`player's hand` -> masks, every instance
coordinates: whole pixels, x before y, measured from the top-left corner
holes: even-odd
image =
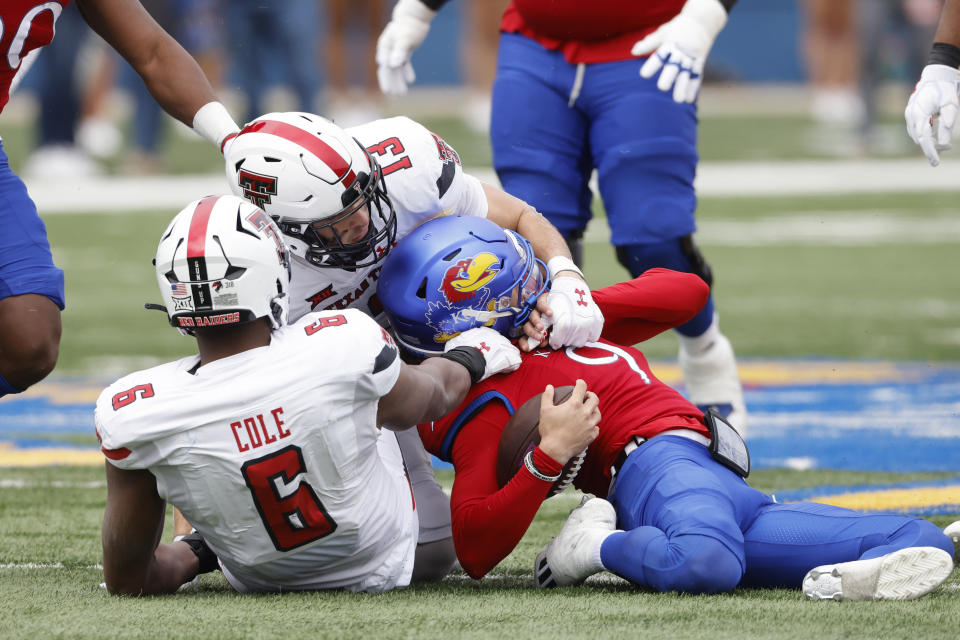
[[[555,349],[565,346],[578,347],[598,339],[603,329],[604,320],[602,312],[593,300],[589,287],[581,278],[573,276],[560,276],[553,279],[547,298],[549,309],[545,317],[552,326],[549,339],[550,346]]]
[[[957,118],[958,110],[958,90],[960,90],[960,70],[945,65],[931,64],[924,67],[919,81],[909,99],[904,113],[908,135],[919,145],[932,166],[937,166],[940,162],[939,151],[951,149],[952,130]]]
[[[679,14],[633,45],[631,53],[635,56],[651,55],[639,70],[642,78],[650,78],[660,72],[656,87],[663,92],[673,90],[673,100],[679,103],[695,102],[701,82],[706,59],[715,39],[726,23],[728,13],[719,0],[687,0]]]
[[[431,22],[436,13],[418,0],[399,0],[393,10],[391,19],[378,38],[376,50],[377,74],[379,85],[382,92],[388,95],[398,95],[406,93],[408,87],[415,79],[415,74],[410,60],[413,52],[421,45],[428,33]]]
[[[496,331],[488,327],[479,327],[463,332],[447,341],[444,348],[445,352],[460,346],[467,346],[477,348],[483,356],[486,364],[482,380],[499,373],[507,373],[515,370],[520,366],[521,358],[519,349],[505,337]]]
[[[586,383],[582,380],[578,379],[570,396],[560,405],[553,405],[554,388],[551,384],[547,386],[541,397],[539,432],[541,437],[539,445],[542,451],[559,463],[565,464],[573,457],[585,449],[598,436],[600,419],[599,400],[596,394],[587,390]]]
[[[522,351],[529,352],[547,344],[548,334],[551,318],[548,314],[550,310],[547,292],[538,297],[536,307],[531,312],[522,328],[523,334],[518,341]]]

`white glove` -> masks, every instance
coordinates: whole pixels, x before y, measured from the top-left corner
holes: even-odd
[[[475,347],[483,355],[486,365],[481,381],[493,375],[514,371],[520,366],[521,358],[519,349],[500,333],[488,327],[478,327],[461,333],[445,343],[444,352],[462,346]]]
[[[549,342],[550,348],[557,349],[563,346],[571,346],[578,347],[598,339],[602,331],[604,320],[602,313],[593,300],[589,287],[581,279],[570,276],[561,276],[553,279],[548,296],[548,303],[553,312],[551,332]]]
[[[652,54],[640,69],[641,78],[651,78],[662,68],[657,84],[658,90],[669,91],[673,87],[673,100],[678,103],[695,102],[700,85],[706,58],[717,36],[727,21],[727,11],[718,0],[687,0],[678,15],[641,40],[634,44],[631,52],[635,57]]]
[[[421,45],[428,33],[430,24],[436,13],[418,0],[399,0],[393,10],[391,19],[378,38],[376,50],[377,74],[379,85],[383,93],[390,95],[398,95],[406,93],[408,85],[415,80],[415,74],[410,61],[413,51]]]
[[[909,99],[904,114],[908,133],[915,143],[919,145],[932,166],[937,166],[940,161],[938,151],[951,149],[952,129],[956,121],[958,112],[958,90],[960,90],[960,70],[945,65],[930,64],[923,69],[920,79]],[[934,138],[934,118],[937,118],[936,135]]]

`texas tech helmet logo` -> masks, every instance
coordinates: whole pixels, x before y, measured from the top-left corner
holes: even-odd
[[[270,197],[277,194],[277,177],[262,175],[241,169],[238,174],[238,183],[243,191],[243,196],[257,206],[263,208],[272,201]]]

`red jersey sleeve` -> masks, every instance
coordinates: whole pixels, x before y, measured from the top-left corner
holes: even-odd
[[[496,477],[497,449],[502,428],[509,418],[506,409],[498,403],[491,403],[465,426],[458,436],[453,448],[452,457],[456,472],[451,499],[452,527],[454,543],[458,559],[466,572],[475,580],[483,577],[515,548],[526,531],[551,487],[551,483],[536,478],[523,466],[502,489],[498,488]],[[561,465],[553,461],[557,468],[541,469],[549,474],[559,472]],[[537,460],[548,457],[543,453]]]
[[[709,286],[695,274],[679,272],[663,268],[652,268],[632,280],[601,288],[592,292],[593,298],[604,315],[604,326],[601,336],[605,339],[617,344],[630,346],[648,339],[664,331],[683,324],[693,318],[706,304],[710,291]]]

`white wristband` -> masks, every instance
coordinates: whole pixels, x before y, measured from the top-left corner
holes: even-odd
[[[193,119],[193,128],[195,132],[215,145],[222,151],[225,140],[239,132],[239,128],[222,103],[216,101],[207,103],[196,112]]]
[[[533,450],[529,450],[526,454],[523,459],[525,467],[535,477],[540,480],[548,482],[554,482],[560,479],[562,475],[562,471],[554,476],[549,476],[540,471],[535,465],[533,461]]]
[[[562,271],[572,271],[583,277],[583,273],[582,272],[571,259],[564,256],[555,256],[547,262],[548,271],[552,280],[556,278],[557,274]]]

